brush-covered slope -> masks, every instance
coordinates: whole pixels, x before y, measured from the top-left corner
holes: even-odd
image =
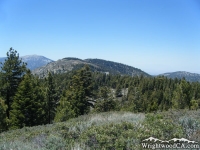
[[[173,78],[171,79],[177,78],[181,79],[184,78],[188,81],[192,82],[196,82],[196,81],[200,82],[200,74],[187,72],[185,71],[179,71],[175,72],[165,73],[158,76],[165,76],[169,78]]]
[[[174,138],[185,138],[191,141],[196,141],[200,145],[200,119],[199,121],[200,110],[195,111],[181,111],[159,112],[159,114],[136,114],[128,112],[110,112],[95,114],[86,115],[63,122],[40,126],[30,127],[26,127],[22,129],[13,130],[6,132],[0,133],[0,150],[9,150],[11,149],[16,150],[18,149],[23,150],[33,150],[31,149],[40,150],[94,150],[111,149],[115,150],[122,149],[135,150],[139,150],[143,149],[140,143],[145,139],[152,137],[162,140],[170,140]]]
[[[13,149],[33,150],[31,149],[44,150],[56,149],[63,150],[90,150],[97,149],[101,150],[103,148],[103,144],[108,137],[103,137],[104,135],[100,132],[102,140],[96,143],[99,137],[95,137],[94,130],[105,131],[109,136],[108,129],[114,128],[111,131],[116,133],[120,131],[118,130],[127,126],[127,129],[132,128],[131,124],[135,125],[140,122],[144,121],[144,114],[135,114],[127,112],[108,112],[106,113],[94,114],[81,116],[77,118],[71,119],[66,122],[56,123],[48,125],[31,127],[30,128],[26,127],[22,129],[15,130],[6,132],[0,134],[0,149],[3,150]],[[95,148],[93,145],[100,143],[99,148]],[[117,136],[114,141],[117,143]],[[123,133],[123,128],[122,131]],[[111,135],[114,136],[116,135]]]

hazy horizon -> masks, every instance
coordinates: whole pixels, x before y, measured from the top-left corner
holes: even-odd
[[[87,0],[81,1],[65,0],[49,1],[45,0],[41,1],[37,0],[32,1],[16,0],[1,0],[0,3],[0,42],[0,57],[4,57],[11,46],[22,56],[35,54],[44,56],[53,60],[57,60],[66,57],[76,57],[81,59],[96,58],[117,62],[138,68],[152,75],[156,75],[168,72],[183,71],[194,73],[200,73],[200,17],[200,2],[197,0],[162,0],[164,1],[156,0],[147,1],[143,0],[129,0],[125,1],[119,0],[95,0],[97,1]]]
[[[156,74],[152,74],[148,72],[146,72],[146,71],[141,69],[142,68],[137,68],[140,69],[143,71],[153,76],[155,76],[166,73],[179,72],[179,71],[184,72],[188,72],[187,70],[179,70],[171,71],[165,72],[167,71],[163,72],[160,72]],[[34,56],[34,55],[38,56],[42,56],[43,55],[31,54],[33,55],[29,55],[21,56],[20,54],[20,57],[30,56]],[[85,58],[88,59],[101,59],[99,58]],[[128,65],[121,62],[117,62],[118,63],[122,63],[120,64]],[[200,73],[194,72],[189,72],[190,73],[195,73],[199,74]],[[53,61],[57,61],[58,60],[54,60],[50,58],[47,58],[53,60]],[[136,68],[138,67],[135,66],[131,66]],[[105,60],[107,61],[111,61],[113,60]],[[59,58],[62,59],[67,57],[62,57],[64,58]],[[0,58],[4,58],[2,57],[0,57]],[[116,62],[116,61],[112,61],[114,62]],[[78,57],[73,57],[76,58]],[[44,55],[43,57],[45,57]],[[83,58],[82,60],[84,60]],[[102,59],[104,60],[106,59]]]

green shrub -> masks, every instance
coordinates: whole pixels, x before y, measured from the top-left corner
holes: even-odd
[[[129,147],[134,145],[134,143],[132,143],[130,144],[131,139],[135,139],[136,135],[134,134],[136,133],[135,131],[136,127],[135,124],[127,122],[122,122],[118,124],[116,124],[112,123],[107,125],[99,126],[101,127],[93,126],[86,131],[81,135],[81,139],[84,139],[85,141],[85,145],[86,145],[92,149],[126,149],[129,145]]]
[[[163,115],[157,114],[147,114],[145,120],[143,123],[143,128],[145,129],[144,131],[145,137],[142,138],[147,138],[151,136],[157,138],[164,140],[167,140],[173,138],[179,138],[183,137],[184,133],[182,126],[174,123],[171,119],[167,119],[162,116]]]
[[[45,148],[49,150],[66,150],[67,144],[63,138],[61,137],[56,136],[52,135],[51,135],[46,139],[45,144]]]

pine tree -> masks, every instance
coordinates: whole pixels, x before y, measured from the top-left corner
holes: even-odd
[[[97,112],[106,112],[108,111],[115,110],[117,105],[116,101],[113,98],[113,96],[109,88],[107,87],[101,87],[99,90],[99,98],[95,104],[94,106],[94,110],[92,111]]]
[[[47,103],[46,104],[46,109],[48,121],[49,124],[52,123],[53,120],[55,116],[56,110],[56,104],[58,100],[58,97],[56,91],[55,83],[53,78],[50,72],[48,74],[48,78],[46,80],[47,89],[46,94]]]
[[[56,114],[54,120],[56,122],[60,122],[65,121],[71,118],[74,118],[76,116],[71,104],[70,101],[72,98],[72,93],[68,90],[61,98],[59,102],[59,104],[57,108]]]
[[[40,87],[38,86],[38,82],[34,80],[33,76],[32,76],[30,71],[28,71],[26,75],[24,77],[17,90],[12,106],[11,114],[10,118],[11,122],[11,129],[21,128],[25,126],[33,126],[43,124],[44,116],[44,110],[43,112],[44,104],[44,97],[41,93]]]
[[[98,100],[96,103],[93,111],[96,112],[102,112],[115,111],[113,110],[117,109],[117,102],[111,97],[106,98],[108,99]]]
[[[98,96],[100,99],[106,99],[110,96],[109,95],[111,92],[108,87],[104,86],[105,87],[100,87],[99,91]]]
[[[167,110],[172,107],[171,101],[172,103],[171,98],[172,100],[172,91],[169,87],[167,88],[166,89],[163,94],[163,110]]]
[[[72,91],[72,96],[71,103],[74,110],[76,114],[76,116],[83,115],[89,112],[90,106],[94,106],[93,105],[91,102],[91,98],[93,94],[92,93],[92,79],[91,72],[88,66],[86,66],[84,67],[76,72],[76,73],[72,78],[72,84],[70,88],[70,91]]]
[[[136,109],[133,111],[138,112],[142,112],[142,110],[144,110],[145,101],[143,100],[142,102],[143,95],[141,93],[140,89],[136,87],[134,87],[132,93],[134,98],[133,99],[133,104],[136,106],[134,108]]]
[[[6,106],[7,104],[6,114],[9,119],[10,117],[10,113],[11,107],[15,93],[16,93],[19,84],[20,84],[22,77],[24,74],[26,70],[26,64],[22,62],[23,61],[19,59],[19,54],[17,54],[17,51],[11,48],[10,49],[7,53],[7,58],[4,63],[5,64],[0,63],[2,64],[1,71],[1,75],[0,80],[1,84],[0,91],[1,95],[5,101]]]
[[[183,95],[183,105],[182,103],[183,106],[181,107],[185,108],[189,108],[190,106],[190,102],[192,99],[192,89],[190,83],[188,82],[184,79],[182,80],[181,81],[181,85],[180,83],[181,87],[181,88]]]
[[[58,106],[57,109],[54,121],[57,122],[61,121],[65,121],[70,118],[76,117],[80,115],[83,115],[89,112],[90,108],[90,106],[93,106],[91,102],[91,97],[93,96],[92,89],[92,77],[91,72],[88,66],[86,66],[81,69],[77,71],[76,71],[71,80],[68,88],[65,92],[61,98]]]
[[[117,97],[121,97],[122,96],[122,92],[120,91],[122,91],[120,85],[117,85],[115,93],[116,98]]]
[[[184,80],[181,80],[180,84],[177,84],[175,89],[173,93],[172,104],[172,108],[176,109],[180,109],[189,108],[191,104],[190,102],[192,99],[192,93],[191,91],[192,89],[189,83]]]

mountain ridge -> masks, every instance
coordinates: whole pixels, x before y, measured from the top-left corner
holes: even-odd
[[[111,61],[100,59],[94,58],[96,59],[85,59],[85,61],[89,62],[104,68],[105,72],[109,72],[109,70],[112,70],[112,73],[115,74],[121,74],[133,76],[142,75],[146,76],[150,76],[149,74],[145,72],[140,69],[124,64],[117,62]]]
[[[82,67],[87,64],[88,65],[89,65],[92,71],[97,71],[106,73],[126,75],[133,76],[143,75],[144,76],[153,76],[139,69],[125,64],[112,61],[95,58],[82,59],[73,57],[67,57],[54,61],[44,56],[33,54],[35,55],[29,55],[21,56],[22,61],[26,62],[27,64],[27,68],[28,68],[35,74],[41,77],[46,75],[48,71],[52,72],[53,73],[64,73],[70,71],[75,70]],[[165,77],[174,79],[176,78],[180,79],[185,78],[187,81],[192,82],[200,82],[200,74],[196,73],[193,73],[185,71],[176,71],[174,72],[168,72],[157,75],[155,76],[165,76]],[[0,62],[4,62],[7,57],[0,57]]]
[[[20,57],[22,60],[23,61],[27,63],[27,67],[31,70],[33,70],[40,67],[45,65],[51,62],[52,62],[54,61],[50,59],[43,56],[37,55],[28,55]]]
[[[44,56],[33,54],[35,55],[29,55],[21,56],[18,58],[22,59],[23,62],[27,63],[27,68],[30,68],[28,69],[33,70],[40,67],[45,65],[51,62],[52,62],[54,61]],[[4,62],[7,57],[0,57],[0,62],[4,63]]]
[[[176,78],[180,79],[185,78],[187,81],[192,82],[196,82],[196,81],[200,82],[200,74],[196,73],[192,73],[185,71],[177,71],[175,72],[169,72],[158,75],[159,76],[166,76],[164,77],[175,79]]]
[[[111,61],[109,61],[101,59],[84,59],[84,60],[77,58],[69,57],[65,57],[67,58],[60,59],[54,62],[50,63],[45,66],[33,70],[33,74],[37,75],[40,77],[45,77],[49,71],[53,73],[53,74],[58,73],[65,73],[82,67],[87,64],[88,65],[89,65],[92,71],[96,71],[108,73],[113,74],[130,75],[134,76],[138,75],[150,76],[149,74],[139,69],[123,64]]]

